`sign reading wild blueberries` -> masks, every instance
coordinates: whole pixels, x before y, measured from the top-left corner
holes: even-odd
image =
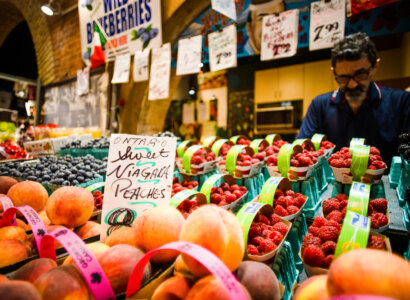
[[[103,240],[114,230],[121,226],[131,226],[136,217],[145,210],[161,205],[169,205],[169,201],[171,193],[176,146],[176,138],[142,136],[119,134],[115,134],[111,136],[105,185],[104,199],[101,222],[102,226],[101,239]]]

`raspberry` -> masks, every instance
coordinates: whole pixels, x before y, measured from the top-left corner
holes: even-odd
[[[322,208],[324,216],[325,215],[327,215],[334,210],[339,210],[340,205],[338,200],[331,198],[323,201]]]
[[[295,167],[299,167],[300,166],[300,162],[299,161],[295,159],[291,159],[290,162],[291,166]]]
[[[330,226],[322,226],[319,231],[319,237],[320,237],[322,241],[332,241],[337,242],[337,240],[339,236],[339,231],[337,228]]]
[[[286,207],[287,205],[287,198],[284,196],[282,196],[278,198],[276,202],[276,205],[281,205],[279,206]]]
[[[344,194],[339,194],[335,196],[335,198],[341,201],[344,200],[348,200],[348,197]]]
[[[277,247],[274,242],[269,239],[265,239],[260,243],[259,247],[259,251],[260,250],[265,253],[268,253],[276,249]]]
[[[346,158],[344,161],[344,166],[345,168],[349,168],[351,167],[352,159],[350,158]]]
[[[370,149],[370,154],[376,155],[380,155],[380,151],[375,147],[371,146]]]
[[[303,258],[305,263],[313,267],[321,267],[324,263],[325,256],[322,250],[316,246],[310,245],[311,246],[307,246],[303,253]]]
[[[336,243],[333,241],[327,241],[321,245],[321,249],[324,253],[325,255],[334,254],[336,246]]]
[[[369,216],[375,212],[372,204],[370,202],[368,206],[367,216]]]
[[[343,220],[342,213],[340,212],[341,211],[335,210],[333,211],[327,215],[326,219],[329,220],[333,220],[340,224],[341,224]]]
[[[281,222],[279,222],[272,226],[272,229],[275,230],[279,232],[284,236],[287,234],[288,230],[289,229],[287,225]]]
[[[269,229],[265,229],[264,231],[263,229],[262,235],[264,238],[268,238],[269,236],[273,231]]]
[[[325,258],[324,262],[323,267],[327,269],[329,268],[333,260],[334,255],[330,254],[332,255],[327,255]]]
[[[287,190],[285,193],[286,196],[290,196],[294,198],[295,196],[295,192],[292,190]]]
[[[277,245],[279,245],[283,239],[283,235],[279,232],[277,231],[273,231],[273,233],[272,231],[268,237]]]
[[[345,166],[344,160],[342,159],[334,159],[329,162],[330,165],[336,168],[344,168]]]
[[[307,233],[303,239],[302,245],[301,248],[301,253],[303,254],[304,251],[307,246],[312,245],[319,247],[320,247],[321,243],[321,241],[319,237],[317,237],[310,233]]]
[[[375,169],[382,169],[387,167],[386,163],[385,163],[382,161],[375,161],[371,164],[377,168]]]
[[[263,237],[259,236],[252,238],[251,243],[252,244],[256,245],[260,245],[265,239]]]
[[[387,212],[387,207],[388,203],[386,199],[382,198],[378,198],[378,199],[371,200],[370,203],[376,211],[381,213],[386,214]]]
[[[278,214],[280,216],[288,216],[288,214],[286,210],[283,206],[279,205],[278,204],[275,208],[275,214]]]
[[[375,229],[377,229],[384,226],[388,224],[388,220],[386,216],[384,214],[380,213],[374,213],[370,216],[371,220],[371,227]]]
[[[294,205],[298,207],[299,208],[301,208],[305,202],[306,200],[304,196],[298,196],[294,198]]]
[[[327,221],[324,217],[319,216],[315,218],[314,221],[311,226],[318,227],[320,228],[321,227],[325,225],[326,225]]]
[[[367,246],[367,248],[379,249],[383,250],[387,249],[386,246],[386,245],[383,239],[373,235],[370,235]]]
[[[280,189],[276,189],[274,197],[276,199],[280,197],[280,196],[284,196],[284,194]]]
[[[318,236],[319,232],[319,228],[317,227],[311,226],[308,228],[308,232],[314,235],[314,236]]]
[[[258,222],[263,223],[269,225],[271,224],[268,218],[264,215],[260,214],[258,218]]]
[[[255,255],[259,255],[259,253],[258,249],[255,245],[249,244],[247,248],[248,254]]]
[[[342,210],[343,208],[347,207],[348,201],[349,200],[342,200],[341,202],[340,200],[339,206],[339,210]]]
[[[262,232],[262,230],[259,226],[255,226],[252,224],[251,228],[249,230],[248,236],[249,236],[251,240],[253,237],[260,236]]]
[[[344,219],[346,214],[347,208],[346,206],[342,211],[341,214],[342,212],[342,218]]]
[[[275,214],[272,214],[271,217],[271,224],[273,225],[279,222],[280,222],[281,219],[279,215]]]
[[[284,207],[293,206],[294,204],[294,200],[292,196],[288,196],[284,197],[286,198],[286,206]]]
[[[299,156],[298,159],[300,166],[308,166],[314,163],[312,161],[309,157],[304,156]]]
[[[373,165],[370,165],[370,167],[369,165],[367,169],[374,170],[378,169]]]
[[[331,226],[337,228],[339,231],[339,233],[341,229],[341,225],[335,221],[333,220],[331,220],[327,222],[326,226]]]
[[[287,213],[290,215],[296,214],[299,210],[299,208],[295,206],[292,205],[287,208]]]

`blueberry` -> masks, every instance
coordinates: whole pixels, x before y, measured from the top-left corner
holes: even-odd
[[[73,181],[72,179],[72,184],[74,185],[78,185],[80,182],[78,180],[74,179]]]
[[[77,179],[79,182],[83,182],[84,181],[84,177],[82,176],[78,176]]]

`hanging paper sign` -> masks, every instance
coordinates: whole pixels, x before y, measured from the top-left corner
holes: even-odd
[[[344,37],[345,19],[345,0],[333,0],[329,1],[323,0],[322,1],[312,2],[311,5],[310,27],[309,40],[309,50],[311,51],[320,49],[331,48],[333,45]]]
[[[200,63],[201,65],[202,49],[202,35],[199,35],[188,38],[179,40],[178,43],[177,69],[176,74],[181,75],[199,73],[201,68]]]
[[[193,102],[189,102],[191,103],[187,103],[183,104],[182,109],[182,123],[185,124],[191,124],[195,123],[195,103]]]
[[[282,191],[290,190],[291,189],[291,185],[290,181],[286,178],[282,177],[270,177],[263,185],[260,193],[258,202],[266,204],[273,205],[273,201],[275,194],[277,188],[280,187]]]
[[[128,83],[129,81],[130,65],[130,54],[122,54],[124,55],[119,55],[115,58],[114,71],[113,77],[111,82],[112,84],[123,83]]]
[[[352,182],[351,188],[350,190],[347,208],[347,211],[351,211],[359,214],[363,216],[367,216],[368,207],[370,194],[370,185],[358,182]]]
[[[267,140],[269,144],[269,145],[273,145],[273,142],[276,141],[281,140],[281,136],[278,134],[269,134],[271,135],[267,135],[265,138],[265,140]]]
[[[134,83],[135,82],[145,81],[149,79],[148,69],[149,65],[149,56],[150,50],[148,49],[143,50],[145,51],[136,51],[134,55],[133,76]]]
[[[170,76],[171,58],[171,54],[170,43],[166,43],[160,48],[156,48],[152,49],[152,60],[150,74],[149,91],[148,100],[164,99],[169,97],[169,86]]]
[[[292,56],[296,54],[297,49],[299,16],[299,10],[295,9],[282,12],[279,16],[269,15],[263,17],[261,51],[261,60],[263,61]]]
[[[97,22],[99,30],[103,33],[99,36],[103,36],[102,47],[106,50],[106,61],[113,61],[118,53],[135,53],[135,51],[142,51],[149,48],[160,47],[162,43],[161,2],[160,0],[143,1],[139,0],[115,1],[111,0],[94,0],[90,1],[78,0],[78,7],[80,23],[81,43],[81,51],[83,60],[89,62],[92,45],[92,40],[95,27],[93,23]]]
[[[236,21],[236,13],[235,0],[212,0],[212,9],[217,11],[222,14],[235,21]]]
[[[136,217],[144,211],[160,205],[169,205],[172,184],[176,146],[176,138],[166,137],[157,137],[141,136],[121,134],[113,134],[111,137],[108,159],[101,224],[102,225],[101,240],[104,241],[107,235],[120,226],[131,226]]]
[[[88,94],[89,90],[89,82],[90,68],[87,67],[82,70],[77,70],[77,86],[76,90],[77,92],[77,96],[85,95]]]
[[[316,151],[319,150],[320,146],[320,145],[322,142],[322,140],[326,140],[326,136],[323,134],[317,134],[317,133],[313,135],[311,140],[314,146]]]
[[[353,153],[351,165],[351,172],[353,176],[353,180],[356,181],[360,182],[363,175],[366,174],[369,157],[370,151],[370,147],[365,145],[356,145],[353,149]]]
[[[208,35],[209,50],[209,54],[210,68],[212,72],[228,68],[237,66],[237,34],[236,27],[234,24],[224,28],[222,32],[217,31],[212,33]]]
[[[341,255],[343,253],[348,252],[352,250],[362,248],[366,248],[368,240],[370,229],[370,222],[369,218],[353,212],[347,211],[338,240],[334,256],[334,259]]]

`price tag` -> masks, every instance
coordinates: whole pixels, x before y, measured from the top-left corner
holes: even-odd
[[[273,145],[273,142],[277,140],[280,140],[281,139],[280,135],[276,134],[269,134],[271,135],[267,135],[265,138],[266,141],[268,141],[269,145]]]
[[[235,168],[236,170],[236,165],[237,157],[241,151],[245,149],[245,146],[241,145],[236,145],[232,147],[231,148],[228,152],[226,159],[226,168],[230,175],[234,176]]]
[[[222,145],[228,142],[228,140],[226,139],[221,139],[217,140],[213,145],[212,148],[212,152],[214,152],[217,158],[219,155],[220,150],[222,146]]]
[[[3,194],[0,194],[0,201],[2,205],[3,209],[3,212],[12,207],[14,207],[14,205],[10,198]],[[16,216],[14,216],[11,224],[9,225],[15,226],[16,224]]]
[[[173,173],[174,169],[176,145],[176,138],[172,137],[155,137],[120,134],[112,134],[111,139],[107,165],[107,169],[104,193],[104,199],[101,218],[102,224],[101,238],[103,242],[108,235],[119,226],[131,226],[134,219],[142,212],[157,206],[165,205],[169,206],[169,200],[171,196]]]
[[[171,58],[171,48],[170,43],[165,43],[167,44],[163,44],[161,48],[153,48],[151,57],[152,59],[150,72],[149,89],[148,100],[164,99],[169,97],[169,84],[170,80]]]
[[[362,248],[366,248],[368,240],[370,229],[370,222],[369,218],[353,212],[347,211],[336,247],[334,258],[336,258],[345,252],[348,252],[352,250]]]
[[[238,66],[237,65],[237,35],[236,28],[235,24],[229,26],[224,28],[222,32],[214,32],[208,35],[209,51],[209,56],[210,68],[212,72]]]
[[[149,59],[150,49],[145,49],[142,51],[136,51],[134,55],[133,76],[134,83],[135,82],[145,81],[149,79],[148,68],[149,70]]]
[[[365,216],[367,216],[368,207],[370,194],[370,185],[358,182],[352,182],[351,188],[350,190],[347,208],[347,211],[351,211],[359,214]]]
[[[366,173],[369,157],[370,151],[370,147],[365,145],[357,145],[353,147],[353,153],[351,167],[351,172],[353,176],[353,180],[356,181],[360,182],[361,181],[361,177]]]
[[[209,147],[212,143],[218,139],[218,137],[216,136],[211,136],[207,138],[206,138],[203,143],[204,148],[205,147]]]
[[[191,173],[191,159],[195,152],[204,147],[201,145],[195,145],[190,147],[185,151],[185,152],[183,156],[183,167],[188,174]]]
[[[319,150],[320,146],[321,143],[323,139],[326,139],[326,136],[323,134],[316,134],[318,133],[314,134],[311,140],[314,146],[316,151]]]
[[[268,204],[272,206],[273,206],[273,201],[276,190],[280,185],[282,186],[282,190],[290,190],[291,186],[290,182],[287,178],[281,177],[270,177],[263,185],[260,193],[258,203]]]
[[[310,21],[309,46],[310,51],[321,49],[330,48],[338,41],[344,37],[345,19],[345,0],[332,0],[328,1],[320,1],[312,2],[310,12],[311,12]]]
[[[128,83],[129,81],[130,61],[131,59],[130,54],[123,54],[121,55],[117,55],[115,58],[114,72],[113,77],[111,82],[112,84],[123,83]]]
[[[205,267],[211,274],[220,279],[229,294],[229,299],[246,300],[247,298],[242,287],[233,274],[220,259],[208,250],[196,244],[185,242],[172,242],[155,249],[148,252],[142,257],[134,268],[129,279],[127,288],[126,297],[129,298],[139,291],[145,266],[153,255],[160,250],[175,250],[190,256],[195,259]]]
[[[102,268],[92,252],[87,247],[83,240],[73,232],[66,228],[59,228],[54,230],[50,233],[44,236],[41,242],[40,253],[40,257],[56,260],[56,257],[54,245],[54,240],[57,240],[67,251],[73,259],[81,272],[96,300],[104,300],[115,299],[115,295],[107,278]]]
[[[202,35],[198,35],[188,38],[179,40],[178,43],[177,69],[176,74],[179,75],[191,74],[200,72],[200,67],[202,52]]]
[[[353,149],[353,148],[358,145],[365,145],[365,139],[363,138],[352,138],[352,139],[349,146],[350,150],[351,153]]]

